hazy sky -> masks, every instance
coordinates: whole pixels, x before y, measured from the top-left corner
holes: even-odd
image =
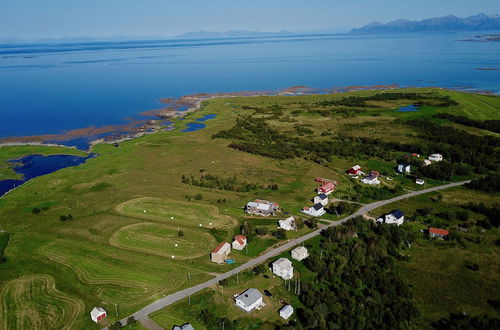
[[[489,14],[500,13],[500,0],[322,0],[83,0],[0,0],[0,38],[13,37],[25,39],[40,38],[57,38],[65,36],[85,36],[94,37],[117,36],[171,36],[190,31],[204,30],[213,31],[240,30],[276,31],[285,30],[297,31],[308,30],[318,30],[339,27],[356,27],[375,20],[383,22],[400,18],[420,19],[451,14],[464,17],[482,12]]]

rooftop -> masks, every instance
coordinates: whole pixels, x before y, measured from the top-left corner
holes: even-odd
[[[449,233],[449,231],[447,230],[436,228],[430,227],[429,229],[429,233],[432,233],[440,235],[447,236]]]
[[[246,306],[249,306],[255,303],[258,299],[262,298],[262,294],[256,289],[254,288],[250,288],[245,291],[234,299],[242,301]]]

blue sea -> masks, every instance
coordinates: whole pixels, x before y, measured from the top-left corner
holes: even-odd
[[[0,45],[0,137],[51,134],[84,127],[120,124],[139,117],[140,112],[161,107],[160,98],[205,92],[222,92],[278,90],[302,84],[314,88],[326,88],[356,85],[361,86],[388,84],[398,84],[402,86],[436,86],[493,91],[500,94],[500,71],[475,69],[480,68],[500,69],[500,42],[469,42],[457,41],[479,33],[457,33],[388,35],[308,35],[187,40],[182,39],[118,42],[64,42]]]

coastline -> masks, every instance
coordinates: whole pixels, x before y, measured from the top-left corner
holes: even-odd
[[[250,91],[230,92],[200,93],[182,96],[178,98],[160,98],[160,102],[167,106],[161,108],[139,112],[139,116],[155,118],[132,121],[127,124],[80,128],[56,134],[0,138],[0,146],[21,146],[25,145],[62,147],[89,152],[95,145],[103,143],[110,144],[116,144],[158,132],[175,129],[174,123],[170,122],[171,119],[183,118],[192,113],[201,109],[204,101],[216,98],[247,97],[282,95],[301,95],[324,94],[369,90],[376,90],[404,88],[426,88],[414,86],[401,86],[397,84],[390,84],[386,85],[380,85],[366,86],[358,85],[342,87],[322,88],[314,88],[306,86],[293,86],[279,91]],[[494,95],[493,91],[483,90],[475,90],[471,87],[462,86],[450,87],[426,86],[430,88],[436,88],[475,93]],[[83,149],[74,144],[63,144],[78,140],[87,146]]]

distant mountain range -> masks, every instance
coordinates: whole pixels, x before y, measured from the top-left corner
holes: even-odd
[[[290,31],[268,32],[253,31],[239,30],[232,30],[230,31],[224,31],[220,32],[212,31],[195,31],[189,32],[176,36],[176,38],[198,38],[202,39],[207,38],[217,38],[248,37],[272,36],[285,35],[290,35],[295,33]]]
[[[427,19],[419,21],[413,21],[401,19],[387,23],[374,22],[359,28],[353,29],[351,33],[363,34],[386,33],[417,32],[436,32],[469,31],[479,31],[500,30],[500,15],[493,15],[479,14],[465,18],[461,18],[451,15],[440,17]]]

